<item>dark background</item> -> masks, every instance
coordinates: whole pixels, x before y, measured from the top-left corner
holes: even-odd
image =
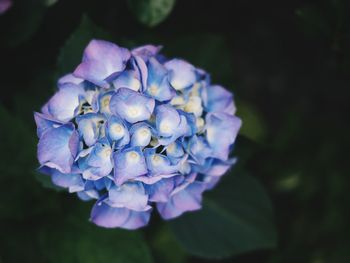
[[[350,262],[349,213],[349,162],[350,120],[349,116],[350,24],[349,2],[332,0],[318,1],[303,1],[299,0],[273,1],[218,0],[212,1],[178,0],[169,17],[157,27],[148,28],[140,24],[131,13],[125,1],[60,0],[46,11],[41,18],[37,28],[30,34],[29,23],[19,23],[25,21],[29,8],[34,14],[39,7],[32,1],[17,1],[19,6],[0,17],[0,100],[2,109],[0,129],[1,172],[0,177],[0,262],[17,262],[23,259],[33,258],[27,262],[45,262],[41,244],[46,242],[40,231],[45,232],[41,227],[44,223],[53,228],[59,224],[59,215],[67,213],[81,204],[75,197],[43,188],[35,179],[34,170],[37,164],[35,158],[35,128],[32,115],[53,94],[55,79],[62,73],[57,65],[57,59],[61,48],[80,24],[84,13],[98,26],[112,33],[119,44],[130,46],[148,43],[163,44],[165,54],[182,57],[210,71],[214,82],[222,84],[234,92],[239,114],[243,119],[242,135],[255,142],[253,157],[246,164],[250,171],[266,188],[274,207],[279,239],[278,248],[272,251],[256,251],[225,260],[225,262]],[[184,256],[184,262],[215,262],[194,257]],[[151,249],[157,251],[157,247],[151,244]]]

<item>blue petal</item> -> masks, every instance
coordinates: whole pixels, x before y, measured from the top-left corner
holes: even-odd
[[[114,228],[118,227],[128,229],[136,229],[144,226],[148,224],[150,218],[150,214],[151,210],[139,212],[127,209],[128,208],[117,208],[111,207],[100,199],[95,204],[91,212],[91,216],[90,220],[97,225],[103,227],[110,228]]]
[[[145,90],[147,86],[148,72],[147,66],[145,61],[142,57],[138,56],[134,56],[132,60],[132,64],[134,69],[138,72],[139,79],[141,80],[142,86],[142,91],[144,91]]]
[[[228,160],[229,151],[231,146],[234,142],[241,126],[241,121],[238,117],[234,116],[224,113],[208,113],[206,116],[206,138],[209,144],[212,149],[212,156],[224,160]]]
[[[92,40],[85,49],[83,59],[81,64],[75,69],[74,74],[77,77],[82,78],[100,86],[106,87],[106,83],[105,79],[116,73],[121,72],[124,70],[126,63],[130,57],[130,52],[126,49],[109,42],[100,40]]]
[[[188,143],[187,148],[188,146],[188,151],[198,164],[204,164],[204,163],[206,159],[207,158],[211,156],[211,149],[203,137],[199,137],[195,135],[196,136],[191,137],[191,138]]]
[[[112,97],[110,103],[110,108],[112,113],[118,115],[129,122],[132,123],[149,119],[153,111],[155,104],[154,99],[148,97],[127,88],[120,88]]]
[[[188,123],[186,116],[183,114],[179,114],[179,112],[170,105],[163,104],[157,107],[155,113],[156,111],[156,126],[158,134],[162,138],[159,138],[159,143],[162,145],[167,145],[173,142],[177,139],[182,136],[187,136],[191,135],[192,131],[191,127]]]
[[[34,115],[35,120],[37,127],[37,135],[39,138],[48,130],[59,126],[63,124],[63,123],[58,121],[47,115],[40,113],[35,112]]]
[[[103,115],[94,113],[90,113],[86,114],[77,116],[76,121],[78,125],[78,130],[80,134],[83,138],[87,146],[91,146],[96,143],[97,140],[99,139],[102,127],[101,127],[104,123],[106,119]]]
[[[114,178],[117,185],[120,185],[129,179],[133,179],[139,176],[143,175],[147,173],[147,168],[144,156],[140,147],[134,147],[130,148],[114,153]]]
[[[106,134],[109,139],[113,142],[115,147],[118,148],[122,147],[126,145],[130,142],[130,137],[129,132],[127,127],[122,119],[116,116],[110,116],[107,122],[106,129]]]
[[[84,90],[82,87],[72,84],[65,84],[49,101],[47,105],[47,109],[50,114],[55,118],[60,121],[66,122],[70,120],[78,114],[78,110],[80,105],[80,102],[85,94]]]
[[[213,85],[206,88],[206,96],[205,94],[206,100],[205,99],[204,102],[205,108],[207,112],[222,112],[233,115],[235,113],[236,109],[236,108],[233,101],[233,94],[221,86],[217,85]]]
[[[53,128],[44,133],[41,137],[39,141],[38,148],[38,158],[41,165],[45,165],[51,168],[55,168],[64,173],[70,173],[71,169],[74,159],[77,154],[79,145],[79,137],[72,124],[66,124],[57,128]]]
[[[148,67],[148,74],[146,94],[147,94],[152,97],[159,101],[166,101],[170,100],[176,95],[176,91],[170,86],[168,79],[168,72],[166,68],[162,65],[156,60],[156,59],[152,58],[149,60]]]
[[[146,148],[144,151],[145,156],[148,170],[149,170],[149,176],[166,175],[170,175],[178,173],[179,169],[177,165],[172,165],[168,157],[164,155],[160,154],[156,154],[155,149]]]
[[[128,88],[132,90],[137,91],[140,89],[141,85],[141,83],[138,77],[138,74],[133,70],[127,70],[120,74],[113,82],[114,87],[117,91],[120,88]]]
[[[166,147],[166,153],[168,157],[175,158],[179,158],[183,156],[184,155],[184,151],[182,145],[180,141],[176,141],[170,144]]]
[[[91,180],[97,180],[101,178],[110,174],[113,168],[112,155],[112,149],[108,144],[101,141],[95,144],[87,158],[79,162],[79,166],[83,172],[83,178]]]
[[[172,195],[169,201],[165,203],[160,203],[162,202],[157,203],[157,207],[158,211],[163,219],[171,219],[179,216],[187,211],[193,211],[197,210],[201,208],[202,194],[205,189],[205,184],[195,181],[182,190]]]
[[[149,145],[150,142],[152,137],[152,133],[151,128],[148,124],[144,123],[136,123],[138,124],[134,124],[130,129],[131,139],[131,146],[139,146],[144,147],[148,145]]]
[[[146,193],[142,183],[138,182],[127,182],[119,186],[114,186],[109,189],[108,194],[108,198],[105,202],[109,205],[113,207],[117,207],[121,208],[123,207],[137,211],[144,211],[149,209],[148,202],[148,196]]]
[[[114,93],[114,91],[110,91],[108,92],[107,92],[99,94],[98,98],[97,107],[96,111],[97,110],[101,113],[107,114],[107,115],[111,114],[110,107],[110,102],[111,98]]]
[[[166,62],[164,66],[170,71],[169,81],[173,88],[177,90],[181,90],[186,88],[192,85],[196,82],[196,76],[195,69],[192,65],[187,62],[183,60],[177,59],[173,59],[167,62]]]
[[[176,131],[181,121],[180,116],[176,109],[169,105],[164,104],[159,106],[157,106],[155,111],[156,119],[156,127],[158,132],[160,136],[169,137],[173,135]]]

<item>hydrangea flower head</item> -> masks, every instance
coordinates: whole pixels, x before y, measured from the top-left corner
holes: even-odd
[[[130,51],[109,42],[98,40],[92,40],[85,49],[82,61],[73,72],[59,79],[57,91],[35,116],[39,140],[38,147],[38,159],[40,163],[40,171],[49,175],[55,185],[66,188],[83,200],[96,200],[91,212],[91,222],[103,227],[118,227],[128,229],[136,229],[148,224],[152,210],[157,210],[163,219],[176,218],[186,211],[200,210],[203,192],[214,187],[221,177],[234,163],[234,159],[228,158],[242,121],[235,116],[235,107],[232,94],[220,85],[211,85],[208,73],[180,59],[168,59],[158,54],[160,47],[148,45],[137,48]]]

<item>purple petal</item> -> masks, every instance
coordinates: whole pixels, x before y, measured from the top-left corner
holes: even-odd
[[[110,109],[112,113],[118,115],[130,123],[134,123],[139,121],[148,120],[152,114],[155,104],[154,99],[148,97],[127,88],[120,88],[112,97],[110,103]]]
[[[172,196],[168,202],[164,203],[157,203],[157,208],[159,212],[163,219],[171,219],[179,216],[187,211],[193,211],[197,210],[201,208],[202,194],[205,189],[205,185],[200,182],[194,182],[189,185],[184,189],[178,192]]]
[[[79,144],[79,140],[78,135],[74,128],[73,124],[66,124],[57,128],[53,128],[49,130],[43,134],[39,141],[38,148],[38,158],[41,165],[45,165],[51,168],[55,168],[64,173],[70,173],[72,165],[78,149]]]
[[[145,45],[134,49],[131,51],[132,55],[142,57],[143,60],[147,62],[147,60],[151,57],[155,56],[160,50],[162,47],[163,46]]]
[[[63,123],[58,121],[47,115],[40,113],[35,112],[34,114],[34,118],[37,126],[37,134],[39,138],[48,130],[52,128],[57,127],[63,124]]]
[[[171,194],[175,187],[175,182],[174,177],[170,178],[165,178],[153,184],[151,184],[145,185],[147,191],[149,195],[149,201],[154,202],[167,202],[169,199]]]
[[[12,5],[12,1],[10,0],[0,0],[0,15],[6,12]]]
[[[77,85],[81,84],[84,80],[80,78],[75,77],[73,74],[68,74],[62,77],[58,80],[58,85],[59,89],[62,85],[69,83],[67,84],[73,84]]]
[[[111,207],[104,202],[100,200],[95,203],[95,204],[91,212],[91,216],[90,220],[97,225],[103,227],[110,228],[114,228],[118,227],[128,229],[136,229],[144,226],[148,224],[151,210],[139,212],[130,210],[126,208],[117,208]]]
[[[54,171],[51,176],[52,182],[56,185],[61,187],[68,188],[70,192],[76,192],[84,190],[84,183],[82,178],[80,174],[75,174],[71,173],[67,174],[64,174],[54,169]]]
[[[75,76],[89,81],[97,85],[104,86],[106,85],[105,79],[114,74],[123,71],[125,67],[126,63],[130,57],[130,52],[126,49],[109,42],[101,40],[92,40],[88,45],[84,51],[84,54],[82,62],[76,69],[74,72]]]

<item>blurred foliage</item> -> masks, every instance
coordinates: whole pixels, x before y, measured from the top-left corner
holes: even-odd
[[[0,193],[0,262],[34,261],[39,262],[99,262],[103,261],[124,262],[279,262],[341,263],[350,261],[349,222],[349,183],[348,148],[350,144],[349,105],[350,30],[349,4],[346,0],[299,1],[202,1],[199,6],[198,1],[134,0],[107,1],[83,0],[71,1],[17,0],[12,8],[0,18],[0,70],[1,74],[0,117],[0,183],[3,187]],[[50,181],[37,181],[36,138],[32,114],[54,93],[57,77],[70,71],[79,63],[83,50],[90,38],[103,38],[130,47],[147,43],[162,44],[167,57],[181,57],[210,72],[213,82],[222,84],[234,92],[237,105],[237,114],[243,118],[244,123],[234,153],[239,159],[238,166],[233,169],[214,190],[205,194],[204,209],[195,213],[189,213],[169,224],[154,216],[149,227],[140,231],[106,230],[96,227],[88,222],[89,210],[92,204],[79,201],[75,196],[45,188],[41,185],[51,186]],[[275,243],[276,234],[271,224],[275,220],[277,224],[278,249],[269,250]],[[192,254],[215,258],[232,255],[227,260],[203,259]],[[258,181],[263,183],[268,192],[264,193]],[[271,197],[274,214],[267,196]],[[233,256],[244,250],[244,255]]]
[[[203,208],[199,212],[188,213],[172,221],[171,224],[175,235],[186,250],[195,255],[207,258],[223,258],[251,251],[251,250],[275,248],[277,242],[273,219],[272,207],[264,191],[258,183],[251,177],[242,173],[236,173],[234,168],[234,172],[227,174],[218,187],[211,192],[205,195]]]
[[[153,27],[161,23],[170,13],[175,4],[176,0],[127,0],[131,11],[140,22],[149,27]]]

